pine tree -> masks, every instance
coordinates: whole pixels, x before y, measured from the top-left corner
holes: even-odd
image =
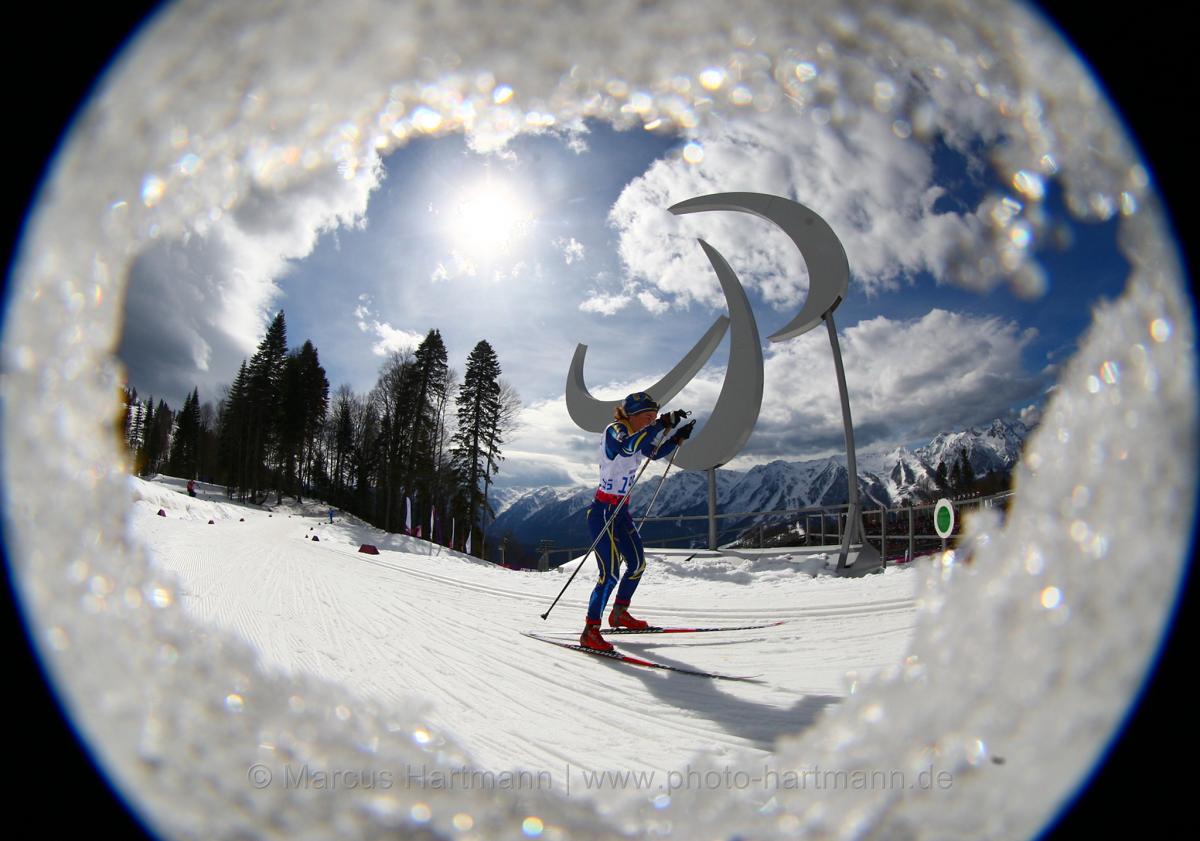
[[[451,464],[462,490],[466,522],[473,532],[477,523],[477,514],[486,509],[487,487],[499,466],[501,437],[501,385],[499,379],[501,371],[495,351],[486,340],[478,342],[469,357],[457,400],[457,430],[452,439]],[[473,541],[474,546],[482,546],[482,541]]]
[[[125,444],[131,450],[136,451],[140,421],[139,403],[136,388],[127,385],[122,387],[122,419],[121,430]]]
[[[280,445],[280,425],[284,410],[282,398],[287,351],[286,325],[284,314],[281,310],[273,320],[247,367],[246,392],[247,424],[245,432],[247,450],[245,454],[247,488],[253,501],[259,502],[258,493],[272,489],[281,492]]]
[[[169,448],[174,417],[172,412],[164,400],[160,399],[156,407],[148,411],[146,425],[146,441],[144,451],[143,475],[152,475],[160,471],[164,465]]]
[[[316,348],[311,341],[306,340],[302,347],[289,353],[285,360],[281,382],[281,395],[282,411],[279,417],[278,438],[279,453],[277,457],[283,473],[280,486],[296,496],[297,501],[301,502],[301,491],[307,479],[307,467],[316,438],[327,412],[329,385]]]
[[[405,401],[398,409],[401,428],[407,433],[408,454],[406,468],[414,496],[421,495],[430,506],[434,505],[439,494],[438,469],[440,462],[441,413],[444,409],[449,391],[450,373],[446,348],[439,331],[432,328],[414,353],[414,362],[403,390]]]
[[[144,403],[139,400],[135,405],[132,416],[129,445],[133,453],[134,466],[133,471],[134,475],[146,475],[146,465],[147,451],[146,447],[147,433],[152,416],[153,402]]]
[[[172,440],[168,462],[170,471],[175,475],[184,478],[195,478],[198,470],[198,459],[200,444],[200,411],[198,395],[198,387],[187,397],[176,419],[175,432]]]
[[[133,473],[137,475],[141,474],[144,466],[143,454],[146,413],[146,407],[138,397],[136,388],[128,387],[125,391],[125,442],[133,462]]]
[[[329,403],[329,382],[325,370],[320,363],[317,348],[307,339],[298,354],[299,382],[303,420],[301,428],[300,473],[301,485],[312,482],[319,437],[327,416]]]
[[[146,405],[143,423],[143,434],[137,460],[140,466],[139,475],[150,475],[152,471],[150,463],[152,454],[151,431],[154,426],[154,403],[152,395]]]
[[[222,405],[218,421],[219,461],[228,496],[232,498],[236,493],[241,500],[245,498],[248,480],[246,469],[247,458],[248,401],[247,396],[247,363],[244,359]]]

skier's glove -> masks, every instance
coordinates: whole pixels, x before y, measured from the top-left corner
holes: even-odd
[[[682,419],[688,417],[691,413],[685,410],[680,409],[665,413],[660,416],[659,420],[663,425],[665,429],[671,429],[678,425]]]
[[[693,420],[679,428],[672,437],[671,439],[677,446],[690,437],[696,422]]]

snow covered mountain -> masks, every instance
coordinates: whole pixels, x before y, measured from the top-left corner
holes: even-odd
[[[939,464],[944,464],[948,475],[964,451],[974,476],[982,479],[990,472],[1008,474],[1019,459],[1021,448],[1030,431],[1026,424],[996,419],[987,427],[940,434],[923,446],[913,449],[902,446],[881,454],[860,456],[858,489],[866,507],[893,506],[908,501],[927,501],[942,494],[935,479]],[[848,496],[848,473],[843,459],[828,458],[801,462],[774,461],[745,471],[717,470],[717,509],[725,514],[752,513],[846,503]],[[594,489],[589,485],[567,490],[545,487],[524,492],[503,509],[488,531],[495,536],[510,533],[518,541],[531,547],[541,540],[553,540],[557,546],[585,546],[589,541],[583,512],[590,503]],[[707,478],[700,472],[672,471],[653,504],[653,516],[683,517],[707,514]],[[647,522],[641,532],[648,541],[699,533],[706,528],[701,521]],[[640,517],[656,493],[662,469],[649,468],[632,503],[634,517]],[[755,520],[749,516],[722,520],[723,532],[747,526]]]
[[[1009,422],[995,419],[988,428],[982,430],[975,428],[953,433],[940,434],[918,452],[925,462],[936,466],[940,461],[950,466],[961,450],[965,449],[968,461],[975,475],[980,478],[993,470],[998,472],[1011,470],[1018,460],[1023,446],[1030,429],[1021,421]]]

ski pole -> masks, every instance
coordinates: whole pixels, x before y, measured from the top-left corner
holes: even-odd
[[[654,494],[642,517],[638,520],[637,527],[638,532],[640,535],[640,527],[648,518],[659,493],[665,483],[666,477],[674,463],[676,457],[686,441],[680,441],[674,452],[672,454],[666,469]]]
[[[630,498],[633,490],[652,459],[647,458],[624,496],[618,504],[593,542],[581,561],[546,612],[540,615],[544,621],[558,602],[598,544],[600,540],[610,528],[615,519]]]

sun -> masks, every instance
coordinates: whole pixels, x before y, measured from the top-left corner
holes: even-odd
[[[533,215],[527,203],[515,189],[505,182],[491,178],[465,187],[454,197],[444,220],[445,233],[456,252],[479,259],[512,253],[529,235],[533,222]]]

